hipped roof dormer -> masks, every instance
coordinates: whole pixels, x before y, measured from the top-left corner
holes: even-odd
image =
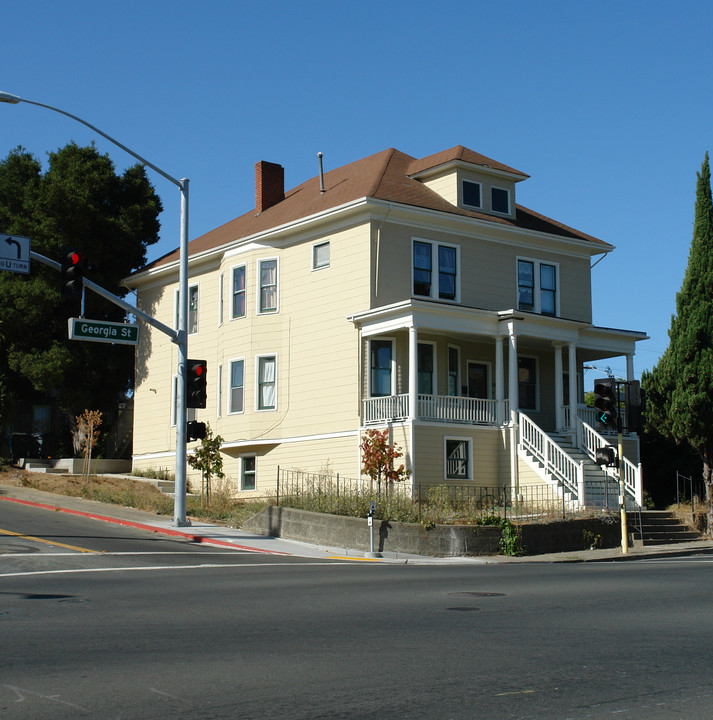
[[[412,162],[409,168],[409,176],[421,182],[453,205],[466,209],[472,209],[496,216],[514,218],[516,213],[515,184],[528,178],[527,174],[459,145],[448,150]]]

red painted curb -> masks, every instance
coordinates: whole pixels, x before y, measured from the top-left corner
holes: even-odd
[[[213,545],[259,553],[289,556],[289,553],[261,549],[197,535],[190,533],[129,521],[107,516],[55,506],[37,502],[8,497],[0,496],[0,500],[7,501],[38,508],[66,513],[144,530],[188,539],[196,543]]]

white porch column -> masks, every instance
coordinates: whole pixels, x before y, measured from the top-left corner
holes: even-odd
[[[634,358],[633,354],[631,355],[626,355],[627,381],[632,381],[635,379],[634,366]]]
[[[517,425],[517,415],[519,403],[518,363],[517,346],[517,337],[515,333],[514,323],[510,322],[508,326],[509,351],[508,358],[509,365],[508,370],[508,396],[510,404],[510,420],[513,425]]]
[[[516,498],[519,494],[519,473],[517,447],[519,440],[518,418],[519,398],[518,367],[517,342],[514,322],[508,322],[508,329],[509,350],[508,357],[508,394],[510,406],[510,430],[509,428],[511,487]]]
[[[577,427],[576,419],[577,417],[577,374],[576,347],[576,343],[569,343],[568,348],[568,361],[569,383],[569,397],[570,431],[575,431]]]
[[[505,398],[504,391],[504,368],[503,345],[503,337],[495,337],[495,388],[496,410],[496,421],[498,425],[502,425],[505,421],[504,412],[504,402]]]
[[[409,358],[408,413],[408,420],[413,421],[418,415],[418,335],[416,326],[409,326]]]
[[[555,413],[555,426],[557,431],[561,431],[565,427],[563,412],[563,376],[562,353],[562,343],[553,343],[554,359],[554,381]]]

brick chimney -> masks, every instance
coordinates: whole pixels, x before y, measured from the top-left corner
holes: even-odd
[[[255,166],[256,206],[256,211],[260,213],[284,199],[284,169],[281,165],[264,161],[259,161]]]

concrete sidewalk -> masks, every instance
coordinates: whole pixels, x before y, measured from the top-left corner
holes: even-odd
[[[173,527],[173,518],[131,508],[68,496],[54,494],[29,488],[0,485],[0,501],[12,501],[53,511],[60,511],[185,539],[197,543],[204,543],[243,551],[310,558],[418,564],[454,564],[586,562],[608,562],[682,556],[694,553],[713,553],[713,540],[703,540],[685,543],[631,548],[625,556],[619,548],[587,550],[517,557],[502,556],[458,557],[430,557],[397,553],[384,553],[382,558],[369,558],[361,551],[345,548],[337,548],[308,544],[292,540],[259,535],[194,519],[188,527]]]

